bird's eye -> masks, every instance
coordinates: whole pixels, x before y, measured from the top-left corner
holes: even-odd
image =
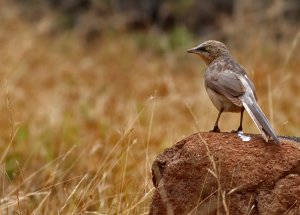
[[[201,52],[205,52],[209,51],[209,47],[200,47],[196,49]]]

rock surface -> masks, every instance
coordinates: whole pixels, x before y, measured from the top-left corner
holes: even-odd
[[[150,215],[154,215],[209,214],[253,215],[264,214],[280,215],[284,214],[293,215],[300,215],[300,143],[295,141],[281,138],[281,144],[265,143],[260,135],[250,135],[252,139],[248,142],[243,142],[235,133],[196,133],[178,142],[172,147],[167,149],[157,157],[152,166],[153,182],[156,188],[150,208]]]

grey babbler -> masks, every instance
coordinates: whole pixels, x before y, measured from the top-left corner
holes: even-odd
[[[212,132],[220,132],[218,124],[222,112],[241,112],[240,120],[240,124],[236,132],[242,131],[243,111],[246,110],[267,142],[272,138],[275,143],[279,143],[279,140],[274,130],[263,112],[257,102],[257,97],[253,83],[251,82],[242,66],[235,61],[224,44],[218,41],[212,40],[208,40],[195,47],[188,50],[187,52],[196,54],[200,56],[207,66],[205,73],[204,79],[206,90],[212,102],[219,112],[219,113]]]

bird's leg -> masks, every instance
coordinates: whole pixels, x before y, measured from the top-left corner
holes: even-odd
[[[213,132],[220,132],[220,130],[218,126],[218,122],[221,115],[224,109],[222,108],[221,108],[218,115],[217,119],[214,126],[213,130],[210,131]]]
[[[235,133],[242,132],[243,131],[242,124],[243,118],[243,114],[245,109],[243,106],[241,110],[240,120],[240,124],[237,130],[236,131],[234,130],[231,132]]]

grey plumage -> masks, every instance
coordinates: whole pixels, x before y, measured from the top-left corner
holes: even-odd
[[[274,142],[279,143],[279,140],[268,120],[257,103],[257,98],[254,86],[248,77],[245,71],[233,58],[224,44],[217,41],[206,41],[198,46],[189,50],[187,52],[198,54],[204,61],[207,65],[204,78],[205,82],[205,86],[208,94],[215,107],[220,111],[214,127],[213,131],[217,132],[221,130],[218,127],[218,121],[223,111],[228,112],[241,112],[240,126],[236,131],[242,131],[243,112],[245,108],[260,131],[266,141],[272,138]]]

